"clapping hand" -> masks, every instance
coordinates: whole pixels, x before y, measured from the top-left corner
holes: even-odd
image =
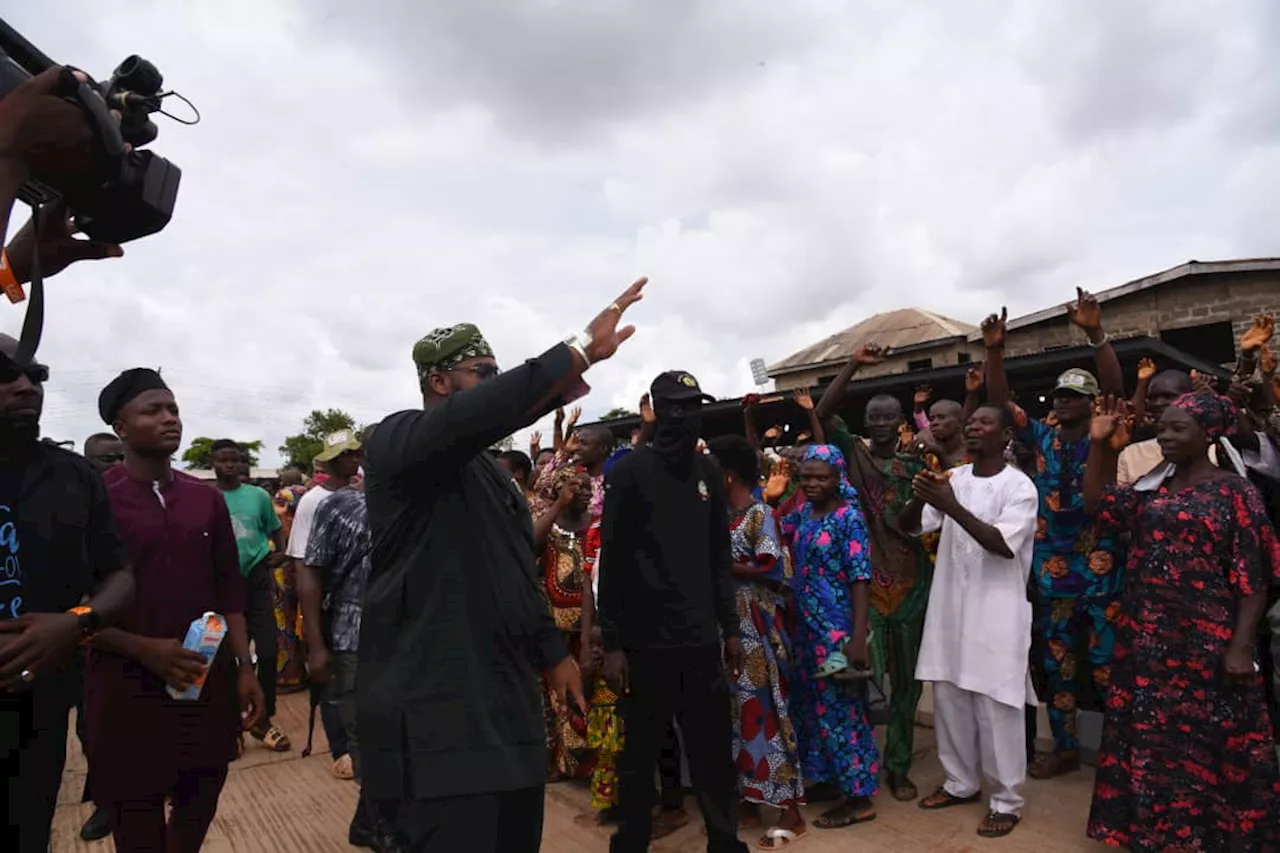
[[[805,388],[801,388],[794,391],[793,397],[798,406],[805,411],[812,411],[814,408],[814,403],[809,389]]]
[[[912,482],[913,495],[917,499],[944,512],[955,505],[956,498],[951,486],[949,476],[944,473],[938,473],[926,470],[916,475]]]
[[[933,397],[933,389],[927,385],[921,385],[916,388],[913,395],[913,400],[914,406],[918,409],[923,409],[930,401]]]
[[[650,395],[647,393],[641,396],[640,405],[640,414],[643,423],[649,425],[656,424],[657,418]]]
[[[1138,377],[1139,381],[1149,381],[1154,377],[1157,371],[1157,367],[1154,361],[1149,358],[1144,358],[1139,362],[1138,369]]]

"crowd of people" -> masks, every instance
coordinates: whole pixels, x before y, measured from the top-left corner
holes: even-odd
[[[1053,410],[1038,420],[1016,402],[1004,370],[1005,312],[982,323],[986,360],[970,372],[965,401],[935,400],[921,388],[910,416],[892,395],[867,400],[860,436],[838,414],[851,380],[885,353],[865,345],[818,398],[796,393],[810,425],[792,446],[778,447],[782,429],[757,430],[767,408],[747,397],[742,435],[703,436],[701,412],[711,399],[688,371],[661,373],[642,402],[643,427],[620,449],[602,424],[575,428],[586,373],[613,356],[635,331],[620,319],[644,294],[641,278],[576,334],[504,373],[480,330],[468,323],[433,330],[412,348],[423,405],[326,438],[310,482],[288,470],[270,492],[248,482],[247,456],[232,440],[214,444],[212,484],[172,468],[183,434],[177,395],[155,369],[127,368],[101,390],[96,409],[109,431],[86,441],[83,456],[39,439],[46,367],[0,335],[0,751],[7,780],[7,851],[47,851],[73,705],[88,765],[86,839],[111,835],[120,853],[196,853],[247,733],[273,751],[293,748],[274,720],[277,692],[309,685],[334,751],[334,773],[361,786],[348,841],[377,851],[530,853],[540,849],[546,784],[580,779],[592,792],[587,823],[616,825],[611,850],[636,853],[685,824],[685,775],[697,796],[711,853],[745,851],[744,826],[757,850],[787,849],[813,831],[841,830],[875,819],[879,791],[928,811],[978,804],[977,835],[1005,837],[1021,823],[1025,783],[1080,770],[1079,711],[1101,710],[1105,723],[1086,834],[1108,845],[1143,851],[1280,851],[1280,782],[1274,661],[1280,557],[1276,535],[1280,426],[1272,318],[1263,315],[1244,335],[1231,383],[1141,364],[1131,396],[1096,299],[1082,291],[1066,311],[1096,351],[1096,373],[1073,367],[1048,390]],[[62,110],[38,80],[0,116],[0,177],[12,200],[43,137],[10,133],[18,111]],[[912,768],[917,707],[928,684],[944,783],[921,797]],[[0,262],[7,292],[28,282],[37,235],[24,229]],[[67,250],[68,229],[43,229],[48,276],[74,260],[118,254],[103,246]],[[553,446],[497,452],[493,446],[556,411]],[[1036,756],[1036,705],[1047,705],[1053,749]],[[219,627],[201,643],[184,642],[197,625]],[[799,806],[829,804],[810,824]]]

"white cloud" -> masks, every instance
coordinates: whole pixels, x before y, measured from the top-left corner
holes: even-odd
[[[629,317],[641,331],[614,362],[592,371],[586,417],[636,401],[654,373],[676,366],[696,372],[710,393],[728,397],[750,388],[750,358],[773,360],[876,311],[915,304],[973,322],[1002,302],[1018,313],[1067,300],[1077,284],[1100,288],[1193,258],[1274,254],[1280,123],[1269,59],[1280,16],[1265,0],[1211,7],[1189,0],[1150,4],[988,0],[980,3],[672,2],[421,4],[384,0],[362,14],[345,4],[222,2],[152,5],[126,19],[85,0],[7,12],[8,21],[52,55],[105,75],[128,52],[150,57],[205,116],[194,129],[164,122],[156,148],[185,170],[175,221],[164,233],[128,246],[125,260],[73,268],[52,282],[44,357],[54,366],[45,424],[48,435],[79,439],[96,429],[96,391],[122,367],[163,365],[187,413],[187,433],[281,442],[311,408],[346,407],[364,422],[416,403],[409,349],[431,327],[469,319],[481,325],[507,365],[534,354],[582,324],[636,276],[651,275],[649,296]],[[0,329],[17,329],[18,312],[5,310]]]

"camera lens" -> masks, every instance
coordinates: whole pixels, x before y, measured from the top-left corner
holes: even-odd
[[[113,73],[114,88],[118,88],[134,92],[146,96],[154,95],[159,91],[163,83],[163,78],[158,69],[149,61],[137,55],[131,55],[124,60]]]

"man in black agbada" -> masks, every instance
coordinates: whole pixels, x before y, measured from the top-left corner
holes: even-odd
[[[616,463],[607,476],[602,524],[602,558],[597,609],[605,650],[604,675],[620,698],[625,736],[619,771],[619,827],[611,842],[612,853],[641,853],[649,849],[652,827],[653,777],[662,741],[673,714],[681,726],[693,783],[706,824],[709,853],[745,853],[747,847],[737,838],[739,797],[732,747],[731,699],[721,652],[735,679],[741,672],[743,654],[735,602],[728,511],[720,474],[709,459],[697,451],[702,404],[707,400],[694,377],[682,371],[661,374],[650,387],[657,422],[653,440]]]
[[[586,331],[501,375],[488,345],[473,325],[434,330],[413,348],[425,408],[391,414],[379,424],[365,447],[366,491],[372,546],[359,645],[357,700],[364,792],[372,802],[395,802],[395,822],[403,848],[414,853],[467,850],[476,853],[534,853],[540,848],[546,773],[545,733],[539,672],[585,710],[578,667],[566,649],[537,583],[531,518],[522,492],[486,449],[582,392],[581,374],[593,364],[610,357],[635,328],[617,326],[623,311],[640,299],[645,280],[639,280],[591,322]]]
[[[132,601],[133,581],[102,480],[86,460],[76,453],[39,441],[39,421],[48,369],[37,363],[21,365],[12,360],[18,342],[0,334],[0,772],[5,778],[5,820],[0,831],[0,850],[16,853],[46,853],[65,757],[69,711],[80,692],[81,671],[72,663],[78,643],[108,624]]]

